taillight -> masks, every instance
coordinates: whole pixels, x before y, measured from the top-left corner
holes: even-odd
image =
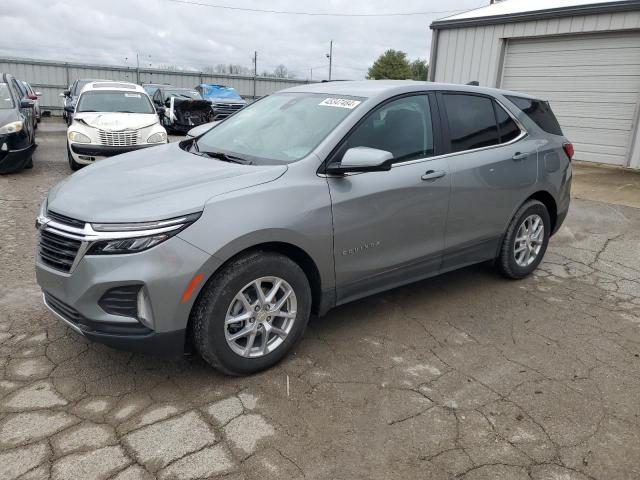
[[[563,148],[565,152],[569,159],[570,161],[574,155],[574,148],[572,144],[567,142],[563,144]]]

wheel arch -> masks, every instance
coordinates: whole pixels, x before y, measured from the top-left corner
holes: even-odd
[[[523,204],[530,200],[535,200],[539,201],[544,204],[549,214],[551,225],[551,230],[550,234],[552,235],[555,233],[557,224],[558,216],[557,203],[554,197],[549,192],[544,190],[541,190],[536,192],[527,198]]]
[[[206,280],[202,285],[190,309],[186,330],[186,350],[190,350],[191,334],[193,316],[193,312],[200,298],[209,282],[214,278],[217,273],[230,263],[242,256],[256,251],[271,252],[278,253],[287,257],[294,261],[303,271],[308,279],[311,290],[312,298],[312,312],[318,315],[322,315],[333,306],[335,305],[334,290],[323,291],[320,271],[316,263],[311,256],[302,248],[292,243],[280,241],[268,241],[252,245],[235,252],[227,258],[213,271],[209,275]]]

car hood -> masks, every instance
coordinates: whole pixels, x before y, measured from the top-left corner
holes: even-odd
[[[107,113],[85,112],[76,112],[73,117],[74,121],[86,124],[91,127],[108,131],[137,130],[154,124],[159,122],[158,116],[154,113],[150,114],[128,113]]]
[[[103,160],[79,171],[58,184],[50,191],[48,199],[48,210],[80,220],[92,222],[139,222],[166,219],[202,210],[208,200],[219,195],[273,181],[283,175],[288,168],[283,165],[254,166],[234,164],[185,152],[177,143],[173,143],[136,151]]]

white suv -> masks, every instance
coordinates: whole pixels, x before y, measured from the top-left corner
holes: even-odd
[[[68,129],[68,159],[71,170],[77,170],[83,166],[105,158],[143,148],[167,143],[167,134],[148,95],[142,87],[131,83],[99,81],[87,84],[83,89],[73,112],[73,120]]]

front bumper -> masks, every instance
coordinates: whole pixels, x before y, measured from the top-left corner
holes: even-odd
[[[125,350],[175,357],[184,353],[186,329],[191,308],[198,292],[194,293],[187,302],[182,303],[182,294],[194,276],[218,265],[212,265],[210,256],[178,237],[174,237],[153,248],[136,254],[83,256],[70,274],[45,265],[38,254],[36,262],[36,279],[45,296],[45,305],[76,332],[94,341]],[[129,285],[139,285],[146,290],[153,314],[153,329],[145,328],[137,319],[108,313],[99,306],[99,301],[108,290]]]
[[[145,148],[161,145],[163,143],[133,145],[129,146],[110,146],[90,144],[71,143],[70,146],[73,154],[91,157],[109,157]]]
[[[3,174],[15,172],[22,170],[28,163],[30,158],[31,158],[36,147],[36,143],[26,147],[27,148],[5,151],[0,151],[0,174]]]

